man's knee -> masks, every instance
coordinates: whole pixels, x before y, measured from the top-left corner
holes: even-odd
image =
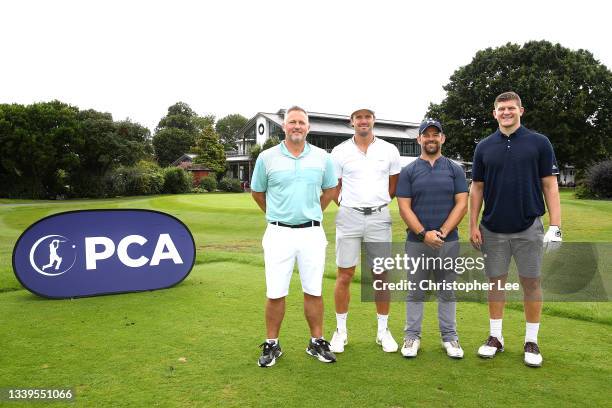
[[[520,277],[520,281],[522,286],[523,286],[524,291],[527,292],[538,291],[541,287],[541,283],[539,278],[532,278]]]
[[[338,271],[337,276],[337,281],[344,284],[349,284],[352,280],[353,277],[355,273],[355,267],[345,268],[338,267]]]

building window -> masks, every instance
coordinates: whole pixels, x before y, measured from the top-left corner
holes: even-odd
[[[268,120],[269,138],[276,137],[280,140],[284,140],[285,135],[283,129],[278,125],[274,122]]]
[[[420,155],[421,151],[420,147],[417,142],[413,139],[387,139],[387,141],[393,144],[397,147],[399,151],[401,156],[409,156],[416,157]]]
[[[244,139],[247,140],[256,140],[256,133],[255,124],[254,124],[245,131],[244,135]]]
[[[325,150],[329,152],[336,146],[341,143],[348,138],[334,136],[330,135],[311,134],[307,136],[307,141],[311,144],[315,146]]]

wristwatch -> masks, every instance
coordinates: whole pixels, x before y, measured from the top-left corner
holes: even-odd
[[[423,242],[425,238],[425,235],[426,231],[424,228],[422,231],[417,234],[417,239],[421,242]]]

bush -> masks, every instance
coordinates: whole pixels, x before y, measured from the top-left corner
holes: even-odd
[[[227,177],[223,177],[219,183],[219,189],[223,191],[232,192],[243,192],[243,189],[242,189],[240,180],[232,178]]]
[[[216,190],[217,188],[217,181],[214,175],[209,175],[205,177],[203,177],[200,181],[200,187],[205,190],[210,192]]]
[[[196,194],[206,193],[207,191],[204,189],[200,187],[195,187],[191,189],[191,193]]]
[[[120,166],[108,173],[104,180],[104,188],[106,196],[123,196],[144,195],[159,194],[162,190],[164,182],[164,178],[160,168],[155,164],[143,161],[134,166]]]
[[[162,191],[163,193],[178,194],[190,192],[192,187],[192,174],[178,167],[166,167],[163,171],[164,182]]]
[[[587,171],[585,177],[576,194],[578,198],[612,198],[612,160],[608,160],[596,164],[590,167]]]

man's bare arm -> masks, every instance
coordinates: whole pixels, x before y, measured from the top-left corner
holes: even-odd
[[[411,208],[411,198],[401,198],[399,196],[397,200],[401,217],[410,230],[416,234],[418,234],[425,228],[420,222],[418,218]]]
[[[479,217],[482,206],[483,200],[484,182],[477,181],[473,181],[471,185],[469,203],[470,203],[469,214],[469,228],[470,240],[473,246],[479,249],[483,241],[478,224]]]
[[[392,200],[394,198],[396,194],[396,190],[399,178],[399,174],[394,174],[396,175],[390,175],[389,178],[389,195]]]
[[[260,192],[252,191],[252,196],[254,200],[264,213],[266,212],[266,193],[264,192]]]
[[[338,183],[334,190],[335,190],[333,198],[333,200],[336,204],[337,206],[341,205],[339,203],[339,197],[341,193],[342,185],[342,178],[338,179]]]
[[[322,192],[320,199],[321,210],[324,211],[332,200],[335,200],[337,193],[337,188],[335,187],[331,187],[333,188],[323,189]]]
[[[461,221],[466,214],[468,209],[468,192],[455,194],[454,198],[455,204],[449,215],[443,224],[440,228],[440,232],[446,237],[450,231],[453,231]]]
[[[542,183],[542,188],[546,204],[549,214],[549,225],[561,226],[561,213],[560,198],[557,180],[556,175],[552,175],[541,179]]]

